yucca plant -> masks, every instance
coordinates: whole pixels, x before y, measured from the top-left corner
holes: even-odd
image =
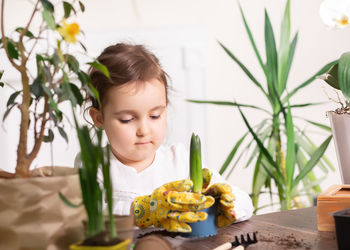
[[[220,170],[228,178],[245,153],[250,153],[246,166],[254,164],[254,172],[251,195],[256,212],[260,208],[258,205],[259,197],[267,188],[271,201],[268,206],[273,204],[274,183],[277,190],[281,210],[303,206],[297,198],[305,193],[310,202],[313,203],[313,195],[321,191],[319,184],[326,176],[329,168],[334,172],[334,168],[324,154],[331,139],[331,134],[318,146],[311,140],[309,132],[298,127],[294,121],[297,117],[292,114],[292,109],[309,107],[321,103],[312,103],[290,104],[292,96],[308,85],[320,75],[326,72],[336,61],[329,63],[306,80],[288,92],[287,88],[288,78],[293,59],[298,37],[297,32],[291,41],[290,1],[287,0],[281,25],[280,44],[277,50],[275,37],[268,13],[265,9],[265,46],[266,58],[264,63],[240,5],[240,11],[243,22],[251,44],[265,77],[265,86],[254,75],[226,46],[219,42],[220,45],[231,59],[238,65],[266,98],[270,105],[268,109],[249,104],[235,102],[203,100],[187,100],[196,103],[223,105],[237,107],[248,130],[240,137],[227,157]],[[246,108],[266,112],[267,117],[254,126],[250,124],[242,110]],[[300,118],[305,122],[324,130],[329,134],[330,128],[322,124],[311,121],[306,118]],[[326,174],[321,178],[317,178],[312,170],[316,165]]]

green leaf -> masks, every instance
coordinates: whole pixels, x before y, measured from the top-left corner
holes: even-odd
[[[246,132],[238,141],[235,145],[233,149],[231,151],[226,159],[219,172],[222,175],[225,171],[229,165],[236,153],[238,149],[244,140],[247,134]]]
[[[284,98],[282,102],[284,103],[288,100],[301,89],[307,86],[313,81],[315,80],[317,76],[321,75],[328,71],[330,67],[339,62],[336,60],[329,63],[324,66],[317,72],[307,80],[301,84],[299,85],[295,88]]]
[[[46,0],[40,0],[41,3],[44,9],[44,10],[48,11],[52,13],[54,12],[54,6],[50,1]]]
[[[253,194],[252,201],[255,209],[256,208],[258,207],[258,202],[260,193],[263,186],[266,181],[267,175],[265,170],[260,168],[261,164],[262,153],[261,152],[258,156],[255,166],[254,171],[252,186],[252,196]]]
[[[44,9],[44,11],[42,13],[44,21],[45,21],[50,29],[54,30],[56,29],[56,25],[54,17],[52,13],[46,9]]]
[[[73,8],[73,6],[69,3],[65,1],[63,1],[64,14],[64,18],[68,19],[67,18],[71,15],[70,14]]]
[[[268,114],[271,115],[271,114],[272,113],[267,110],[260,107],[254,105],[242,104],[236,102],[222,101],[215,101],[203,100],[199,100],[187,99],[186,101],[194,103],[205,104],[209,104],[220,105],[229,106],[242,107],[251,108],[263,111]]]
[[[38,76],[33,82],[30,86],[30,92],[37,98],[35,99],[39,99],[42,95],[43,96],[44,91],[43,90],[42,84],[43,84],[42,80],[42,76],[40,75],[38,75]]]
[[[8,107],[13,104],[16,98],[21,92],[22,91],[17,91],[12,94],[11,95],[8,100],[7,104],[5,105]]]
[[[83,104],[84,99],[78,87],[74,84],[70,83],[69,86],[70,84],[70,88],[72,92],[75,97],[78,104],[81,105]]]
[[[90,78],[89,77],[85,72],[81,71],[77,72],[78,77],[83,86],[88,83],[90,82]]]
[[[54,139],[54,134],[52,130],[50,129],[48,129],[48,135],[45,135],[43,139],[44,142],[52,142]]]
[[[4,82],[0,82],[0,87],[4,87]]]
[[[7,109],[4,114],[2,120],[4,122],[13,108],[18,105],[18,103],[14,103],[13,105],[12,103],[12,106],[7,108]]]
[[[12,40],[8,39],[6,39],[7,43],[7,49],[10,57],[14,59],[18,59],[19,58],[19,54],[15,44]]]
[[[242,19],[244,23],[246,31],[250,40],[252,46],[259,62],[259,63],[265,74],[266,76],[266,69],[256,45],[252,34],[247,22],[240,4],[239,5],[240,11]]]
[[[331,132],[331,128],[328,126],[320,123],[314,122],[310,120],[304,119],[305,121],[311,124],[324,130],[328,132]]]
[[[273,166],[276,171],[277,175],[276,179],[275,180],[277,184],[277,181],[280,185],[283,181],[283,176],[278,167],[276,163],[268,151],[264,146],[260,140],[252,129],[250,125],[245,116],[241,110],[239,106],[238,108],[240,113],[250,133],[253,137],[258,145],[264,157],[266,157],[266,158],[271,166]]]
[[[108,69],[105,65],[102,64],[97,61],[92,62],[89,63],[87,63],[96,69],[101,71],[108,79],[111,79],[110,76]]]
[[[281,93],[285,90],[290,70],[294,56],[295,52],[295,50],[298,38],[298,32],[293,39],[291,43],[287,60],[281,67],[281,76],[279,84],[280,84]],[[280,78],[280,75],[279,76]]]
[[[320,78],[327,82],[330,86],[339,90],[340,90],[339,82],[338,77],[338,65],[340,64],[336,63],[338,64],[333,65],[324,75],[320,76]]]
[[[332,136],[329,136],[321,145],[312,155],[308,162],[306,163],[305,167],[298,175],[294,180],[292,186],[292,188],[296,188],[298,184],[313,168],[317,163],[319,160],[323,155],[328,146],[328,145],[332,138]]]
[[[59,195],[60,199],[65,203],[63,204],[67,205],[68,207],[75,208],[79,207],[84,204],[83,203],[82,201],[80,204],[74,204],[69,201],[61,192],[59,192]]]
[[[80,1],[79,2],[80,8],[83,13],[85,11],[85,7],[83,3]]]
[[[294,174],[295,162],[295,149],[294,132],[294,128],[293,121],[290,108],[288,104],[288,110],[286,124],[286,128],[287,146],[286,163],[286,167],[287,183],[288,187],[291,187],[292,182]]]
[[[63,128],[58,126],[59,127],[57,127],[59,132],[62,137],[66,141],[67,145],[69,141],[68,138],[68,137],[64,129]]]
[[[279,92],[281,93],[284,91],[285,87],[285,80],[287,79],[285,76],[288,62],[288,58],[290,53],[290,49],[289,44],[291,30],[290,15],[290,2],[291,1],[287,0],[286,4],[283,18],[281,26],[279,53],[278,54],[278,87]]]
[[[69,69],[75,72],[76,73],[80,72],[79,71],[79,63],[75,57],[71,55],[67,55],[68,59],[68,63]]]
[[[339,85],[342,92],[345,98],[349,101],[350,101],[350,52],[347,52],[342,54],[339,60],[338,76],[339,80]]]
[[[33,34],[29,30],[23,35],[29,37],[31,39],[35,38]],[[23,27],[19,27],[14,30],[21,34],[23,33],[25,29]]]
[[[87,48],[86,47],[83,43],[79,41],[79,43],[85,52],[87,52]]]
[[[242,64],[238,58],[229,50],[221,43],[219,42],[220,45],[224,50],[231,58],[232,59],[236,62],[245,73],[253,82],[264,94],[268,99],[269,101],[270,99],[270,98],[266,92],[263,88],[262,86],[256,79],[252,74],[247,68],[246,66]]]
[[[265,9],[265,39],[266,57],[267,59],[266,64],[266,68],[268,76],[268,79],[269,93],[273,95],[273,93],[272,89],[275,88],[277,89],[279,94],[280,94],[277,84],[277,79],[278,79],[277,75],[278,65],[277,57],[277,53],[274,35],[272,27],[267,11]]]

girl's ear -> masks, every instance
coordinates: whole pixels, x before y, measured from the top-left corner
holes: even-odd
[[[91,109],[90,107],[89,113],[93,121],[95,126],[99,128],[103,126],[103,117],[101,111],[100,111],[97,109],[92,107]]]

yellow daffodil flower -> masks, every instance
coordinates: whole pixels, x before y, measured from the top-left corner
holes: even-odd
[[[70,43],[76,43],[76,37],[79,33],[80,32],[80,28],[78,24],[77,23],[73,23],[67,24],[65,20],[62,21],[62,26],[57,29],[57,30],[64,39],[66,41]]]
[[[320,8],[320,15],[322,20],[325,24],[331,28],[344,28],[348,26],[350,17],[350,0],[325,0],[321,3]]]

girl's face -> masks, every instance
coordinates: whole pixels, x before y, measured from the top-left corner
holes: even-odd
[[[111,146],[112,153],[124,164],[130,166],[135,167],[138,172],[149,166],[153,161],[155,156],[155,152],[162,143],[166,133],[166,109],[167,103],[165,85],[156,79],[141,83],[134,82],[118,87],[112,87],[106,94],[106,101],[104,105],[102,113],[92,108],[90,112],[96,126],[103,126]]]

